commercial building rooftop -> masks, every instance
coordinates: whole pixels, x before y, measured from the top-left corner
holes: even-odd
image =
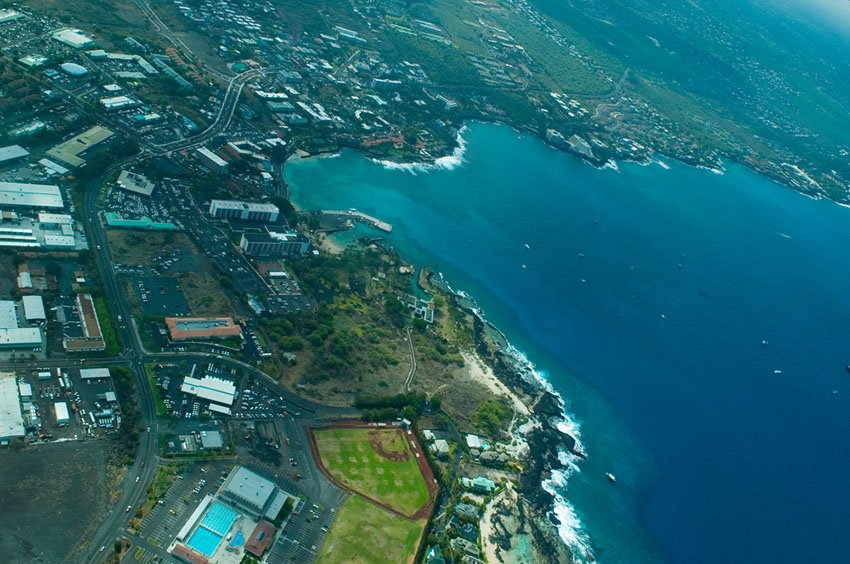
[[[200,379],[190,376],[186,376],[181,387],[181,391],[209,401],[215,402],[229,406],[235,401],[236,388],[233,382],[224,379],[207,376]]]
[[[231,317],[209,318],[195,318],[167,317],[164,321],[169,329],[172,340],[200,339],[209,338],[221,338],[241,335],[241,329]]]
[[[0,329],[5,329],[16,328],[19,326],[15,303],[13,300],[2,300],[0,303]]]
[[[0,24],[7,23],[18,19],[24,16],[21,13],[14,10],[6,9],[2,9],[0,12]]]
[[[4,147],[0,147],[0,164],[9,161],[25,157],[29,155],[29,151],[18,145],[12,145]]]
[[[147,196],[151,195],[155,187],[155,184],[149,180],[146,176],[129,171],[123,170],[118,177],[117,182],[118,186],[123,189],[132,192]]]
[[[115,134],[111,131],[101,126],[95,126],[82,133],[54,147],[47,151],[47,155],[74,167],[78,167],[85,164],[85,160],[80,155],[100,143],[108,139]]]
[[[81,77],[88,74],[88,69],[76,63],[67,62],[61,64],[60,67],[62,71],[69,75],[73,77]]]
[[[272,482],[243,467],[237,467],[231,473],[225,482],[222,488],[223,492],[239,500],[245,504],[256,509],[257,511],[262,512],[277,489]]]
[[[201,431],[201,442],[204,449],[219,449],[223,447],[223,439],[221,433],[215,430],[210,430],[208,431]]]
[[[42,321],[46,320],[46,314],[43,300],[41,296],[35,295],[29,295],[22,298],[25,319],[29,321]]]
[[[90,368],[86,369],[80,369],[80,375],[81,379],[85,380],[102,379],[107,379],[111,377],[111,374],[109,368]]]
[[[54,185],[47,185],[11,182],[0,182],[0,207],[5,206],[15,206],[35,208],[62,208],[64,204],[61,192],[58,186]]]
[[[44,224],[69,225],[73,223],[73,219],[71,215],[67,214],[46,213],[40,212],[37,216],[38,222]]]
[[[85,35],[81,30],[75,29],[62,29],[52,34],[53,39],[71,47],[77,49],[91,45],[94,43],[93,39]]]
[[[0,348],[31,348],[40,346],[42,342],[41,332],[39,328],[36,327],[32,328],[0,328]]]
[[[24,436],[26,432],[24,428],[17,383],[14,374],[8,373],[0,373],[0,438],[5,440],[11,438]]]

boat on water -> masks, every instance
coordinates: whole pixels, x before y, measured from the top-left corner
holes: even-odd
[[[776,369],[775,371],[774,369],[774,374],[778,375],[782,374],[782,370]]]
[[[606,473],[606,476],[608,479],[612,484],[615,484],[617,480],[615,475],[609,472],[610,473]]]
[[[530,250],[531,248],[529,244],[527,243],[525,243],[524,246],[525,248]]]

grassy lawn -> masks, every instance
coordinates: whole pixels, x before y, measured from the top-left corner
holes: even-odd
[[[156,411],[157,417],[163,418],[168,417],[169,413],[168,409],[163,400],[161,394],[153,369],[153,364],[147,363],[145,365],[145,369],[156,404]]]
[[[397,564],[412,561],[415,555],[418,540],[426,521],[425,519],[413,522],[398,517],[376,506],[360,496],[354,495],[348,499],[340,509],[327,538],[317,557],[318,562],[330,563]]]
[[[104,354],[108,356],[115,356],[120,350],[120,344],[117,332],[109,308],[108,304],[105,298],[100,296],[94,298],[94,303],[96,312],[106,347]]]
[[[407,515],[412,515],[428,501],[428,490],[407,440],[395,429],[384,429],[338,428],[315,431],[315,435],[322,462],[335,479],[355,491],[382,502]],[[372,442],[377,442],[383,451],[403,460],[393,460],[378,453],[373,447]]]

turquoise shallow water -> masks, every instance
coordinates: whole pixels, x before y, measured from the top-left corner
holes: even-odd
[[[408,258],[443,272],[454,287],[470,292],[497,326],[544,372],[567,401],[590,457],[560,488],[576,514],[561,514],[572,528],[567,538],[580,541],[579,527],[588,534],[594,555],[604,562],[841,561],[850,553],[850,540],[843,527],[850,522],[850,385],[844,368],[850,361],[850,211],[828,202],[807,199],[738,166],[721,176],[669,162],[670,170],[657,166],[620,165],[620,171],[597,170],[506,127],[474,124],[463,134],[467,147],[461,166],[411,172],[391,170],[349,151],[336,158],[291,162],[285,169],[295,203],[301,208],[356,208],[395,224],[390,241]],[[615,472],[619,484],[610,486],[603,474]]]

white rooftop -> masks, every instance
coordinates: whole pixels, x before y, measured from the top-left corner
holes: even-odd
[[[20,206],[42,208],[60,208],[64,206],[62,195],[58,186],[10,182],[0,182],[0,206]]]
[[[10,145],[12,146],[0,147],[0,162],[25,157],[30,154],[27,150],[22,147],[18,145]]]
[[[29,295],[22,298],[25,318],[29,321],[42,321],[46,319],[46,314],[43,300],[41,296],[35,295]]]
[[[122,170],[117,180],[118,186],[123,189],[129,191],[147,196],[151,195],[155,187],[155,184],[149,180],[146,176],[126,170]]]
[[[19,325],[16,311],[15,302],[11,300],[2,300],[0,303],[0,329],[6,329],[17,328]]]
[[[238,498],[261,511],[266,505],[276,489],[275,485],[270,481],[243,467],[239,467],[235,471],[224,484],[224,491]]]
[[[215,402],[229,406],[233,404],[236,390],[235,385],[231,382],[223,379],[207,376],[200,379],[188,376],[184,380],[180,391],[194,395],[202,399]]]
[[[234,209],[238,210],[247,209],[253,211],[264,211],[278,213],[280,209],[275,205],[270,203],[260,202],[250,202],[234,200],[211,200],[211,207],[215,207],[217,209]]]
[[[101,379],[110,378],[111,374],[109,368],[89,368],[85,369],[80,369],[80,373],[81,379]]]
[[[16,379],[13,374],[0,374],[0,438],[20,437],[25,435]]]
[[[214,163],[218,166],[224,166],[228,163],[216,154],[205,147],[201,147],[197,149],[197,152],[205,157]]]
[[[89,37],[82,33],[82,31],[77,29],[62,29],[52,34],[52,38],[60,42],[75,48],[79,48],[93,44],[93,40]]]
[[[37,214],[37,219],[39,223],[51,224],[60,224],[58,225],[70,224],[74,221],[71,215],[65,214],[47,213],[41,212]]]
[[[40,328],[35,327],[33,328],[0,328],[0,347],[10,348],[21,347],[35,347],[41,345],[42,341]]]

